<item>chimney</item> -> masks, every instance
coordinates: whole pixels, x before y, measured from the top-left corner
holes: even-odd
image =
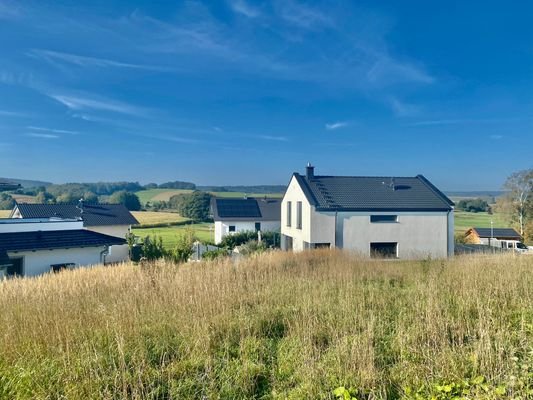
[[[313,179],[314,177],[314,165],[313,167],[309,161],[306,167],[306,175],[307,179]]]

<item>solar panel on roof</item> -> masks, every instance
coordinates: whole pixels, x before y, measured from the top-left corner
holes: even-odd
[[[218,215],[223,218],[228,218],[232,217],[239,218],[261,218],[261,213],[259,207],[255,199],[217,199],[216,201],[217,203]]]

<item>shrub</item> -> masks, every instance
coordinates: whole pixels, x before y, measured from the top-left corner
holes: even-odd
[[[220,258],[228,257],[229,255],[228,250],[223,248],[220,249],[207,251],[202,254],[202,259],[207,260],[212,260]]]
[[[207,221],[209,216],[210,202],[212,197],[209,193],[198,191],[194,192],[190,193],[179,194],[171,197],[168,203],[169,207],[176,210],[184,217],[190,218],[195,221]]]
[[[196,239],[195,238],[194,231],[190,229],[186,229],[178,235],[177,242],[173,249],[167,253],[167,257],[174,262],[177,263],[185,262],[189,259],[193,252],[193,245]]]
[[[123,204],[128,210],[133,211],[137,211],[141,210],[141,205],[140,201],[138,197],[135,193],[124,191],[118,191],[111,196],[109,200],[112,203]]]
[[[13,209],[15,205],[15,201],[12,196],[6,193],[0,193],[0,209],[4,210],[8,210]]]

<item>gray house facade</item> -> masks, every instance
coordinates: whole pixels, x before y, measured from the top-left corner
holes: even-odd
[[[298,173],[293,174],[282,202],[281,211],[282,249],[297,251],[314,248],[338,248],[351,250],[367,257],[417,259],[429,257],[436,258],[444,258],[454,255],[454,224],[453,219],[454,203],[422,175],[410,177],[319,176],[314,174],[314,167],[308,165],[305,176]]]

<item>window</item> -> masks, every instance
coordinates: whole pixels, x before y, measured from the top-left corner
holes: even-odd
[[[296,218],[297,218],[296,224],[296,228],[298,229],[302,229],[302,203],[303,202],[299,201],[297,203],[297,214]]]
[[[21,257],[19,258],[11,258],[11,264],[7,266],[6,276],[22,276],[23,274],[23,258]]]
[[[311,246],[316,249],[320,249],[327,248],[327,249],[331,248],[330,243],[315,243]]]
[[[398,254],[397,250],[399,245],[395,242],[378,242],[376,243],[370,243],[370,254],[372,258],[397,258]]]
[[[396,215],[371,215],[370,218],[370,222],[373,223],[393,223],[398,222],[398,216]]]
[[[291,227],[292,217],[292,203],[293,202],[289,201],[287,203],[287,208],[286,212],[287,218],[287,223],[286,225],[287,227]]]
[[[229,228],[229,232],[234,232],[236,231],[236,227],[234,225],[230,225]]]
[[[255,225],[255,230],[256,232],[261,230],[261,224],[260,222],[256,222]]]

